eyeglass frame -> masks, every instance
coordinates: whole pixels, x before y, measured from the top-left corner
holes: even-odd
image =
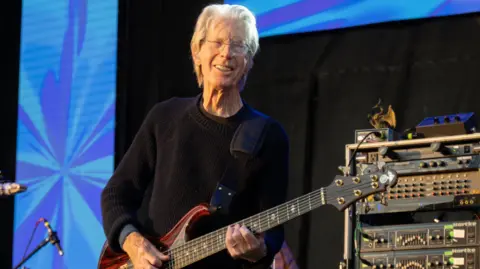
[[[249,47],[246,44],[242,43],[232,42],[228,43],[224,41],[218,40],[207,40],[205,39],[206,42],[216,45],[214,48],[220,51],[222,50],[224,46],[229,45],[231,48],[232,52],[236,55],[243,55],[243,56],[247,55],[249,51]]]

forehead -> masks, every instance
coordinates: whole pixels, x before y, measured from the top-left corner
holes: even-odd
[[[213,38],[225,40],[244,41],[246,36],[246,34],[242,23],[231,19],[219,18],[213,20],[207,32],[207,38]]]

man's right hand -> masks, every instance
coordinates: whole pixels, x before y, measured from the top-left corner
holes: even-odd
[[[124,242],[122,247],[128,255],[130,259],[133,264],[135,269],[152,269],[161,268],[163,262],[169,260],[169,256],[166,255],[157,250],[155,246],[145,238],[141,234],[137,232],[131,232],[126,238]]]

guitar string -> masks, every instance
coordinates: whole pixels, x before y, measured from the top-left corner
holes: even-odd
[[[183,256],[183,257],[179,259],[175,259],[175,263],[176,261],[182,265],[188,265],[201,259],[203,255],[197,256],[193,256],[192,258],[189,254],[189,256]],[[222,235],[222,240],[219,239],[213,240],[212,249],[218,249],[222,250],[223,249],[225,245],[225,241],[223,236]],[[301,215],[303,210],[299,210],[300,213],[290,214],[284,213],[286,214],[279,214],[280,217],[277,219],[282,219],[291,220],[289,219],[295,218]],[[325,204],[324,203],[318,200],[310,203],[311,207],[311,208],[315,208],[323,204]],[[264,227],[262,226],[269,227],[270,225],[270,221],[266,220],[259,222],[262,224],[259,226]],[[303,202],[299,202],[300,206],[300,207],[305,206],[306,202],[304,200]],[[287,215],[292,215],[292,217],[289,216],[285,217]],[[206,255],[207,258],[210,255]],[[278,220],[276,223],[279,224]],[[307,212],[310,211],[309,209]]]
[[[166,269],[182,268],[184,267],[175,267],[178,266],[187,266],[192,263],[198,261],[199,256],[191,258],[183,256],[177,256],[171,260],[166,262],[164,265]],[[220,247],[223,249],[225,245],[224,240],[221,240],[216,236],[201,241],[215,241],[210,244],[213,252]],[[302,197],[295,199],[298,200],[296,204],[298,213],[292,214],[294,219],[302,214],[300,208],[304,206],[309,202],[304,201],[310,199],[300,199],[306,197]],[[321,199],[318,199],[312,203],[311,202],[312,208],[322,205]],[[174,252],[181,249],[183,245],[171,249],[164,254],[168,255],[172,253],[169,252]],[[263,220],[259,226],[262,227],[266,227],[270,226],[270,222],[267,220]],[[315,191],[310,194],[316,193],[320,194],[323,190],[323,188]],[[286,215],[290,215],[287,213],[283,214],[279,214],[283,219]],[[127,267],[129,269],[134,269],[132,264]],[[217,232],[221,230],[227,230],[224,228],[216,231]],[[287,216],[287,221],[291,218]],[[293,200],[291,201],[292,205],[295,200]],[[270,209],[262,213],[264,213],[271,210]],[[211,240],[216,237],[218,239]],[[279,209],[282,205],[276,208]],[[220,236],[223,238],[222,233]],[[246,220],[252,218],[252,216]],[[247,224],[247,221],[243,222]],[[211,255],[206,255],[207,257]]]
[[[275,222],[275,218],[278,224],[280,218],[282,223],[291,219],[290,217],[295,218],[303,214],[301,213],[289,213],[289,209],[284,206],[275,207],[272,211],[271,209],[269,214],[274,214],[272,217],[272,222]],[[295,200],[290,203],[292,206],[294,202],[301,207],[305,205],[305,200],[310,200],[308,202],[311,209],[306,212],[319,206],[319,204],[326,204],[316,199],[312,202],[312,197],[315,193],[317,194],[323,190],[318,190],[311,193],[311,194]],[[260,226],[265,225],[270,228],[270,222],[268,219],[265,221],[260,221]],[[367,184],[358,184],[351,188],[346,188],[342,190],[344,191],[350,189],[354,189]],[[331,198],[327,197],[323,200],[327,202],[336,201],[336,198]],[[221,237],[221,244],[224,245],[224,237]],[[195,255],[192,255],[194,260],[196,258]],[[304,210],[297,209],[299,212]],[[266,216],[268,212],[264,212]],[[250,218],[246,220],[252,221]],[[246,223],[249,221],[243,221]],[[218,244],[219,239],[216,243]]]
[[[190,245],[193,245],[201,243],[206,243],[209,241],[214,241],[208,244],[210,249],[208,251],[213,253],[217,252],[216,250],[225,248],[225,236],[226,231],[224,231],[218,235],[215,234],[220,232],[218,231],[226,230],[225,227],[214,232],[213,231],[214,237],[211,232],[209,237],[197,242],[189,241]],[[186,266],[199,260],[203,255],[197,256],[193,255],[174,256],[174,258],[166,262],[164,266],[168,269],[177,268],[174,266]],[[315,199],[314,203],[305,200],[311,200],[311,197],[302,196],[287,203],[283,204],[284,208],[288,204],[297,205],[297,213],[292,213],[293,218],[297,217],[301,215],[301,208],[309,202],[313,208],[322,204],[321,199]],[[195,246],[190,246],[182,245],[180,246],[169,250],[164,254],[171,255],[178,251],[180,253],[186,249],[191,248],[195,248]],[[242,223],[248,224],[249,220],[256,216],[260,219],[262,215],[268,216],[267,211],[273,211],[273,209],[269,209],[261,214],[258,214],[244,220]],[[260,227],[269,227],[271,222],[267,219],[265,220],[259,220]],[[288,212],[286,213],[278,214],[277,219],[283,219],[286,215],[288,221],[290,218]],[[319,189],[305,196],[312,196],[316,193],[318,196],[324,189]],[[275,211],[285,210],[289,208],[285,208],[279,209],[283,206],[282,205],[275,207]],[[133,269],[134,267],[128,266],[129,269]],[[206,257],[211,256],[207,254]]]
[[[318,207],[319,205],[324,204],[320,199],[316,199],[312,202],[312,197],[321,193],[326,188],[321,188],[291,201],[270,209],[239,222],[240,223],[246,223],[254,221],[252,219],[257,216],[259,218],[263,215],[267,216],[274,214],[276,220],[282,219],[282,222],[286,222],[283,219],[290,220],[290,215],[295,218],[303,214],[298,208],[298,213],[289,213],[288,208],[284,207],[288,204],[292,205],[297,204],[297,206],[302,207],[309,203],[312,208]],[[215,244],[209,252],[215,253],[225,248],[225,239],[226,227],[199,238],[203,240],[194,239],[178,247],[170,249],[165,253],[168,255],[178,251],[179,254],[187,249],[201,249],[201,244],[212,245],[210,244],[205,244],[210,241]],[[185,257],[174,260],[182,262],[198,260],[199,257],[206,256],[210,256],[204,253],[200,255],[189,253],[192,251],[188,251],[189,255]],[[372,184],[369,182],[367,183],[361,183],[339,190],[339,192],[343,192]],[[266,220],[258,222],[260,227],[265,226],[270,227],[270,220],[266,218]],[[328,203],[332,201],[336,201],[336,198],[330,198],[325,194],[325,203]],[[222,234],[218,234],[220,230],[224,230]]]
[[[275,215],[278,223],[278,219],[282,219],[283,223],[285,221],[283,219],[290,220],[290,214],[294,219],[303,213],[289,213],[287,208],[285,208],[285,205],[288,204],[294,205],[295,202],[299,207],[305,206],[306,201],[311,204],[309,206],[314,208],[324,203],[320,202],[316,199],[312,202],[312,197],[314,194],[318,194],[325,190],[325,188],[322,188],[312,192],[312,193],[306,195],[268,210],[260,214],[268,215],[275,214],[275,212],[279,212]],[[224,239],[225,238],[223,234],[217,235],[219,230],[215,231],[215,236],[211,236],[203,238],[204,239],[197,242],[188,241],[190,246],[184,245],[178,247],[171,250],[181,252],[186,248],[191,248],[200,247],[199,244],[205,243],[209,241],[214,241],[218,247],[219,244],[223,250],[225,244]],[[360,183],[347,188],[342,189],[342,193],[346,190],[351,190],[366,185],[370,185],[370,183]],[[265,225],[268,227],[271,225],[269,219],[262,221],[256,223],[260,223],[260,227]],[[186,256],[188,260],[194,260],[200,257],[195,254]],[[332,201],[336,201],[336,198],[325,197],[324,201],[327,203]],[[253,221],[250,219],[258,215],[256,215],[251,217],[244,220],[243,223],[247,223]],[[217,252],[215,248],[215,251],[212,245],[212,252]],[[274,222],[276,220],[271,220]],[[225,233],[227,231],[222,231]],[[260,215],[257,217],[261,217]]]
[[[259,216],[260,215],[270,215],[276,211],[277,211],[277,208],[285,207],[285,205],[294,203],[301,203],[306,200],[311,199],[311,195],[312,196],[318,195],[321,191],[321,189],[318,189],[310,193],[299,197],[293,200],[284,203],[260,213],[245,219],[239,222],[246,222],[249,220]],[[210,233],[198,238],[190,240],[189,244],[201,243],[206,240],[200,240],[203,239],[207,239],[208,242],[210,238],[205,238],[210,236],[217,237],[217,230]],[[341,193],[345,193],[351,190],[371,184],[369,183],[358,183],[360,184],[353,185],[343,189],[338,190]],[[336,200],[335,198],[326,197],[325,201],[330,202]],[[186,245],[182,245],[172,249],[180,249]],[[199,240],[201,242],[195,242]],[[322,188],[325,189],[326,187]]]
[[[327,187],[324,187],[290,201],[277,206],[238,222],[246,224],[249,222],[256,223],[252,220],[256,217],[261,219],[263,214],[264,220],[257,222],[257,226],[270,228],[270,218],[266,217],[275,213],[277,225],[280,218],[284,222],[290,220],[290,215],[295,218],[303,214],[300,209],[308,204],[312,209],[321,205],[337,200],[337,197],[329,198],[325,193],[324,204],[321,199],[316,199],[312,202],[312,196],[318,196]],[[211,245],[207,250],[209,254],[205,255],[205,253],[200,255],[194,254],[193,255],[188,251],[189,255],[175,257],[168,263],[173,265],[174,267],[177,262],[183,263],[193,261],[198,261],[198,258],[203,256],[207,257],[225,248],[225,242],[226,227],[225,227],[190,241],[188,241],[184,244],[170,249],[165,252],[166,255],[176,254],[180,254],[188,249],[201,249],[201,245],[207,246]],[[362,182],[339,190],[336,192],[343,193],[364,186],[372,184],[370,182],[366,183]],[[297,205],[297,213],[289,213],[287,205],[293,206]],[[214,244],[205,244],[209,242]],[[171,268],[169,264],[167,268]]]

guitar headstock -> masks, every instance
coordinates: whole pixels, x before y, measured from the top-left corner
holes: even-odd
[[[366,174],[355,176],[336,176],[333,182],[327,187],[325,191],[327,199],[327,203],[335,206],[338,210],[342,211],[352,204],[359,200],[376,193],[385,192],[388,187],[392,187],[396,185],[398,178],[396,171],[389,169],[381,170]]]

